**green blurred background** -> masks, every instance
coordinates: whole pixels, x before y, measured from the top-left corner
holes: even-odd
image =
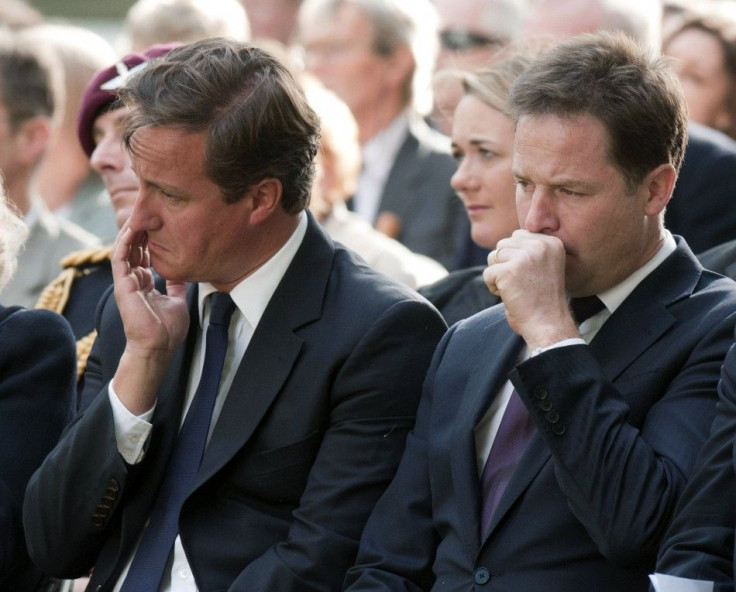
[[[65,18],[77,20],[120,20],[135,0],[31,0],[27,3],[51,18]]]

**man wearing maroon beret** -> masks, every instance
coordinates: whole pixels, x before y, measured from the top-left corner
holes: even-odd
[[[77,131],[81,146],[89,158],[93,169],[101,176],[112,203],[118,229],[127,220],[138,191],[138,180],[133,171],[122,142],[121,127],[127,111],[118,101],[116,92],[130,76],[144,68],[151,59],[165,55],[176,44],[154,45],[142,53],[129,53],[118,62],[98,72],[86,88],[79,109]],[[96,306],[103,293],[113,284],[110,262],[110,245],[71,253],[62,260],[63,271],[41,294],[36,307],[50,309],[60,313],[70,322],[77,342],[78,376],[81,380],[96,332],[94,328]]]

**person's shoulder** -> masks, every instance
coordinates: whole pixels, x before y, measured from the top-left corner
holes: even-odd
[[[736,279],[736,239],[713,247],[697,255],[702,266],[707,269],[728,277],[732,279]]]
[[[36,307],[60,312],[64,312],[73,292],[77,298],[89,296],[95,303],[101,294],[112,281],[111,262],[110,263],[111,247],[92,247],[74,251],[63,257],[61,261],[62,270],[57,277],[46,286],[37,300]]]
[[[486,266],[476,266],[452,272],[445,278],[434,284],[420,289],[420,293],[436,306],[445,319],[448,325],[452,325],[459,321],[466,319],[499,303],[500,299],[490,292],[483,279],[483,271]]]
[[[110,265],[112,248],[109,246],[97,246],[89,248],[81,249],[68,254],[62,258],[61,263],[62,268],[75,268],[80,270],[100,267]]]
[[[435,305],[443,304],[456,295],[458,291],[470,283],[478,282],[482,282],[482,276],[485,266],[475,266],[467,268],[453,271],[443,278],[432,284],[422,287],[417,291]]]
[[[62,218],[58,218],[59,232],[59,240],[71,245],[79,245],[73,248],[79,249],[99,246],[101,241],[98,237],[74,223],[68,220]]]
[[[26,340],[38,343],[45,343],[55,347],[59,343],[49,343],[48,339],[67,339],[73,343],[73,336],[68,322],[60,315],[50,310],[42,309],[28,309],[21,307],[12,307],[9,314],[0,315],[0,330]]]
[[[701,155],[710,155],[719,154],[736,156],[736,140],[725,134],[719,131],[697,123],[691,122],[688,127],[688,151],[694,156]]]

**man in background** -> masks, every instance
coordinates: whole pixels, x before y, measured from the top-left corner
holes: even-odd
[[[431,129],[422,118],[431,108],[430,80],[437,53],[437,15],[429,0],[384,1],[306,0],[302,5],[299,22],[300,39],[304,47],[306,67],[349,106],[358,124],[363,166],[351,207],[377,228],[406,245],[410,250],[429,256],[449,268],[453,266],[458,248],[467,226],[463,209],[448,182],[455,169],[448,138]]]

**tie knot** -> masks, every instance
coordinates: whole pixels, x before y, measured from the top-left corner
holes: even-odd
[[[586,320],[604,309],[606,307],[603,303],[596,295],[577,298],[570,298],[570,307],[574,318],[579,326],[581,324]]]
[[[218,292],[214,292],[210,297],[210,304],[211,302],[209,322],[212,325],[228,325],[233,312],[235,309],[235,304],[229,294]]]

